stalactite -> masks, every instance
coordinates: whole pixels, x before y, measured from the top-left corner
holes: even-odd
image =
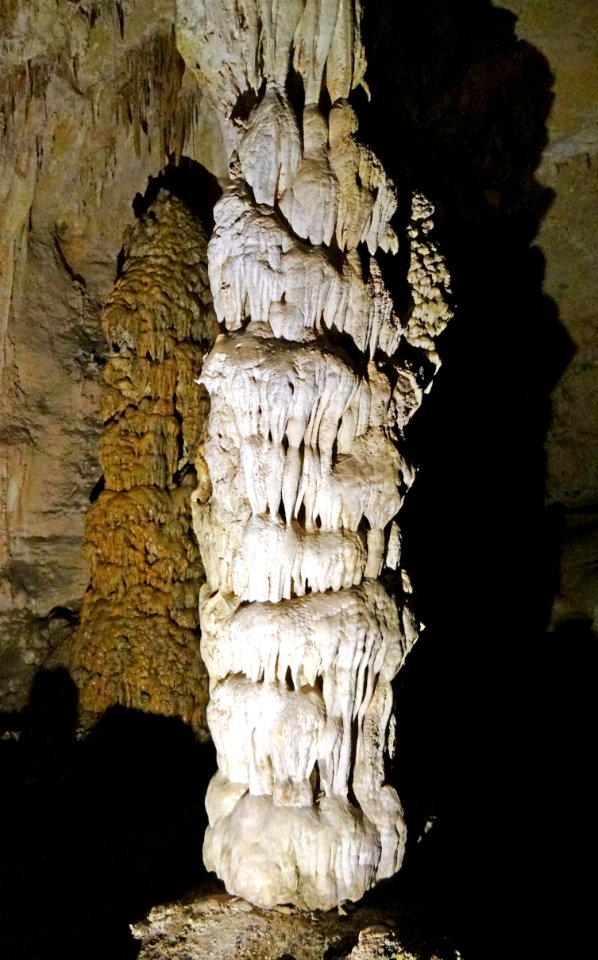
[[[156,131],[162,147],[162,154],[165,158],[169,144],[168,130],[176,114],[176,101],[184,70],[184,65],[176,47],[174,30],[157,33],[141,42],[138,47],[127,49],[126,66],[126,82],[119,86],[115,103],[116,121],[132,127],[136,152],[138,156],[144,147],[143,137],[147,138],[146,149],[151,150],[152,131],[150,127],[156,120],[160,128]]]
[[[207,410],[207,400],[194,386],[204,352],[216,334],[205,262],[207,238],[199,222],[181,202],[163,190],[125,242],[123,269],[103,312],[103,327],[110,349],[104,373],[102,412],[105,424],[100,453],[105,486],[86,517],[87,550],[91,568],[91,585],[84,600],[81,625],[73,641],[69,665],[78,684],[82,710],[96,715],[115,703],[153,712],[179,715],[203,733],[207,681],[199,656],[197,601],[202,569],[191,525],[189,501],[197,480],[193,464]]]

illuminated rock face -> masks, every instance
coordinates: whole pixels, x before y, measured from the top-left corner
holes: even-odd
[[[200,593],[202,652],[210,677],[209,725],[217,748],[219,770],[209,787],[204,862],[222,877],[229,891],[264,906],[289,902],[301,907],[329,909],[344,899],[358,900],[370,886],[400,869],[406,830],[398,795],[385,781],[385,762],[394,749],[392,681],[417,637],[418,627],[405,600],[409,581],[391,598],[380,578],[384,568],[400,569],[400,537],[395,518],[414,475],[403,452],[403,428],[419,404],[437,366],[434,339],[450,316],[442,294],[448,282],[442,261],[427,238],[432,207],[416,196],[410,228],[412,305],[408,318],[398,318],[376,257],[378,249],[395,254],[399,242],[390,222],[397,206],[396,191],[375,156],[357,140],[357,117],[347,97],[362,81],[365,64],[359,34],[360,3],[337,0],[218,2],[180,0],[178,44],[221,112],[224,136],[231,150],[231,179],[215,209],[215,227],[207,253],[214,306],[223,330],[205,362],[200,380],[212,399],[206,441],[197,463],[200,484],[194,498],[194,524],[208,580]],[[286,95],[290,66],[302,80],[304,95],[300,106]],[[247,101],[256,104],[240,126],[230,117]],[[332,105],[325,116],[319,105],[327,98]]]

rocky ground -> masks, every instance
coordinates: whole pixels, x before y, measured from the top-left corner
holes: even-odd
[[[212,960],[224,960],[235,957],[239,960],[374,960],[456,960],[462,955],[448,936],[443,937],[438,931],[422,928],[422,917],[414,906],[396,901],[385,892],[371,895],[360,905],[344,903],[337,910],[325,913],[300,911],[287,905],[264,911],[238,898],[230,897],[215,884],[206,884],[177,903],[153,908],[143,921],[132,925],[133,936],[141,942],[139,960],[183,960],[190,957]]]

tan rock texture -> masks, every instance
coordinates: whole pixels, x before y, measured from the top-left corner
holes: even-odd
[[[273,960],[323,960],[328,957],[344,960],[424,960],[459,960],[461,953],[443,941],[443,937],[429,926],[424,936],[417,914],[391,900],[372,901],[353,910],[349,904],[329,913],[300,911],[287,905],[266,911],[252,906],[247,902],[206,887],[193,892],[183,900],[152,909],[147,918],[131,926],[134,937],[140,942],[140,960],[183,960],[187,956],[208,957],[212,960]]]
[[[199,654],[198,591],[205,578],[191,524],[191,494],[198,482],[193,464],[208,410],[207,395],[197,387],[203,356],[218,332],[207,277],[207,232],[182,201],[162,191],[124,241],[122,271],[102,313],[102,326],[110,349],[103,375],[101,409],[105,425],[99,447],[105,485],[86,517],[85,532],[92,581],[83,601],[81,624],[73,638],[68,662],[79,689],[81,710],[97,715],[115,704],[182,718],[203,733],[208,681]]]
[[[0,4],[0,702],[6,710],[24,706],[34,672],[75,624],[90,573],[83,551],[83,522],[90,494],[102,474],[97,452],[101,430],[100,383],[106,348],[99,321],[101,306],[113,286],[124,229],[135,221],[132,203],[172,155],[192,157],[201,145],[201,94],[184,67],[174,42],[174,0],[91,0],[84,2],[33,0],[24,4],[10,1]]]

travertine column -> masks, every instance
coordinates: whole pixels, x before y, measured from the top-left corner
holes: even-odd
[[[208,438],[197,466],[201,481],[194,502],[194,523],[208,579],[200,594],[202,652],[210,677],[209,725],[217,748],[219,769],[207,793],[209,825],[204,847],[205,864],[223,878],[229,891],[262,905],[289,902],[308,908],[329,908],[345,899],[359,899],[370,886],[400,868],[406,831],[399,798],[385,780],[385,762],[393,748],[392,681],[419,632],[402,592],[398,607],[381,582],[382,569],[400,567],[400,537],[395,518],[414,475],[403,451],[402,432],[437,364],[433,340],[450,316],[441,291],[447,280],[443,265],[428,239],[430,207],[415,197],[410,231],[413,302],[408,318],[397,317],[376,257],[378,249],[395,254],[399,244],[391,223],[397,204],[395,188],[371,151],[359,143],[350,92],[363,81],[365,64],[360,37],[360,6],[358,0],[178,0],[178,44],[220,113],[223,137],[230,151],[230,181],[215,209],[215,228],[207,252],[214,305],[223,330],[204,364],[201,380],[211,396]]]

